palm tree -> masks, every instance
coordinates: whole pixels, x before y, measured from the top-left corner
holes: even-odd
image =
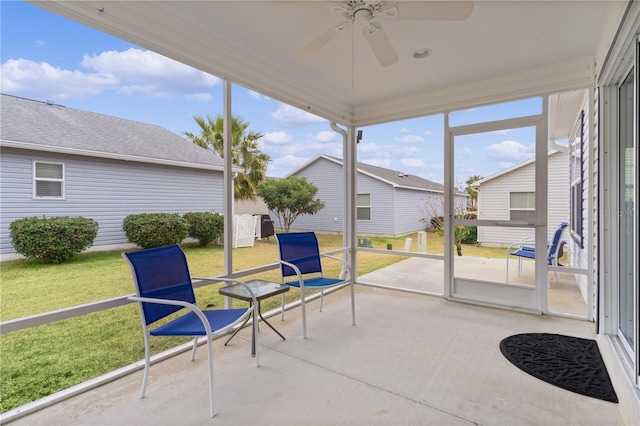
[[[465,183],[467,185],[464,190],[470,197],[470,201],[471,209],[474,210],[476,209],[477,199],[477,191],[473,188],[473,184],[477,181],[482,179],[483,178],[477,175],[473,176],[469,177]]]
[[[234,196],[235,200],[255,199],[255,191],[258,185],[265,179],[267,166],[271,159],[267,154],[262,153],[258,147],[259,140],[265,135],[261,133],[247,130],[250,123],[239,117],[232,117],[232,127],[231,131],[232,137],[232,163],[244,170],[237,175],[234,184]],[[207,113],[206,118],[198,115],[193,117],[201,130],[201,135],[195,135],[189,132],[184,132],[185,136],[193,142],[200,146],[211,150],[223,158],[224,152],[223,144],[224,136],[223,132],[224,118],[220,115],[213,117]]]

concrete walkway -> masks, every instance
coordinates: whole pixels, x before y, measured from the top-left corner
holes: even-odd
[[[360,276],[359,282],[390,286],[442,295],[444,291],[444,261],[440,260],[414,257],[402,261],[376,271]],[[557,283],[553,273],[549,273],[548,304],[551,312],[587,318],[586,304],[573,275],[565,273],[560,273]],[[506,282],[506,259],[464,257],[454,258],[454,265],[455,275],[459,277]],[[533,286],[534,267],[532,262],[524,260],[522,277],[517,277],[517,260],[513,259],[510,264],[509,277],[509,282],[514,283]]]

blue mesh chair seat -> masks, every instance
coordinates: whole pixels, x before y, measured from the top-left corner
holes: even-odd
[[[509,256],[516,256],[518,259],[518,277],[522,275],[522,258],[535,260],[535,246],[531,245],[534,240],[531,238],[525,238],[519,242],[511,245],[507,250],[507,280],[508,282],[509,260]],[[547,245],[547,264],[553,266],[558,266],[558,260],[562,245],[561,237],[568,224],[567,222],[562,222],[557,230],[556,230],[552,239]],[[556,271],[553,271],[557,282],[558,280],[558,275]],[[517,246],[517,247],[513,252],[512,249]]]
[[[194,360],[199,336],[206,336],[209,374],[210,407],[211,417],[215,416],[213,380],[213,361],[212,342],[215,337],[227,333],[235,326],[241,323],[253,313],[257,306],[256,301],[247,308],[237,309],[202,310],[197,307],[190,274],[184,253],[178,245],[172,245],[122,254],[131,269],[136,292],[136,296],[130,296],[129,300],[138,302],[143,329],[145,349],[145,367],[141,395],[144,399],[149,375],[151,351],[150,336],[194,336],[191,360]],[[257,347],[257,321],[253,320],[253,337],[256,349],[256,362],[259,366]],[[157,327],[157,322],[183,310],[183,314]],[[249,294],[253,294],[248,286],[238,280],[215,278],[216,281],[227,281],[246,285]]]
[[[317,237],[314,232],[294,232],[275,234],[278,242],[280,258],[278,261],[281,267],[282,282],[300,289],[301,308],[304,338],[307,339],[305,296],[305,289],[319,289],[321,293],[320,300],[320,311],[322,311],[324,289],[349,284],[351,289],[352,324],[355,325],[355,310],[354,279],[349,265],[344,259],[320,253]],[[321,257],[335,260],[342,263],[342,272],[346,275],[346,279],[326,277],[323,275]],[[283,293],[282,317],[284,320],[284,295]],[[297,278],[294,280],[287,280],[291,278]]]

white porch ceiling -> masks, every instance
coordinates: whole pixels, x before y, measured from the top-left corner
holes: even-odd
[[[261,1],[31,1],[37,5],[241,85],[341,124],[362,126],[518,97],[587,87],[593,80],[595,63],[626,2],[613,1],[486,1],[473,1],[473,10],[469,18],[459,21],[407,21],[380,19],[400,59],[396,64],[381,67],[357,25],[336,37],[309,57],[301,58],[296,55],[299,50],[324,31],[346,19],[329,9],[335,2]],[[431,49],[431,56],[421,60],[412,59],[412,52],[423,48]],[[396,3],[401,11],[405,2],[382,1],[384,8]]]

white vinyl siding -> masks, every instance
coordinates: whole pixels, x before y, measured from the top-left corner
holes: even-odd
[[[64,164],[57,163],[33,162],[33,198],[40,199],[60,199],[64,198]]]
[[[535,192],[535,162],[529,163],[481,184],[479,188],[478,211],[479,219],[500,221],[510,219],[509,193],[516,192]],[[547,221],[549,238],[551,238],[561,222],[569,222],[569,180],[568,153],[554,152],[548,156],[548,212]],[[478,227],[478,241],[484,245],[490,246],[505,247],[524,238],[533,236],[533,230],[524,228],[488,227]],[[569,239],[566,233],[564,239]]]
[[[595,141],[589,129],[589,116],[591,110],[586,99],[583,104],[584,112],[584,119],[582,123],[582,135],[583,145],[581,151],[581,161],[576,161],[572,155],[570,164],[571,206],[571,224],[570,234],[566,236],[568,255],[568,262],[571,267],[589,269],[589,260],[588,247],[597,237],[597,217],[591,214],[589,208],[588,191],[591,184],[594,196],[598,194],[597,183],[597,159],[592,159],[598,149],[591,145],[597,143],[597,137]],[[584,299],[587,300],[587,276],[583,274],[574,275]],[[598,123],[598,115],[597,111],[598,101],[596,96],[594,114],[596,130]],[[589,176],[589,165],[590,161],[595,161],[593,170],[594,176]],[[592,221],[594,233],[588,234],[588,223]],[[582,230],[581,240],[574,235],[575,230]],[[594,276],[597,276],[597,268],[594,266]],[[592,265],[598,265],[596,261],[592,259]],[[579,132],[580,128],[576,127],[574,133]],[[580,121],[580,117],[576,117],[576,122]],[[582,211],[575,210],[578,206]],[[597,199],[592,201],[596,205]],[[598,251],[594,250],[594,256]]]

